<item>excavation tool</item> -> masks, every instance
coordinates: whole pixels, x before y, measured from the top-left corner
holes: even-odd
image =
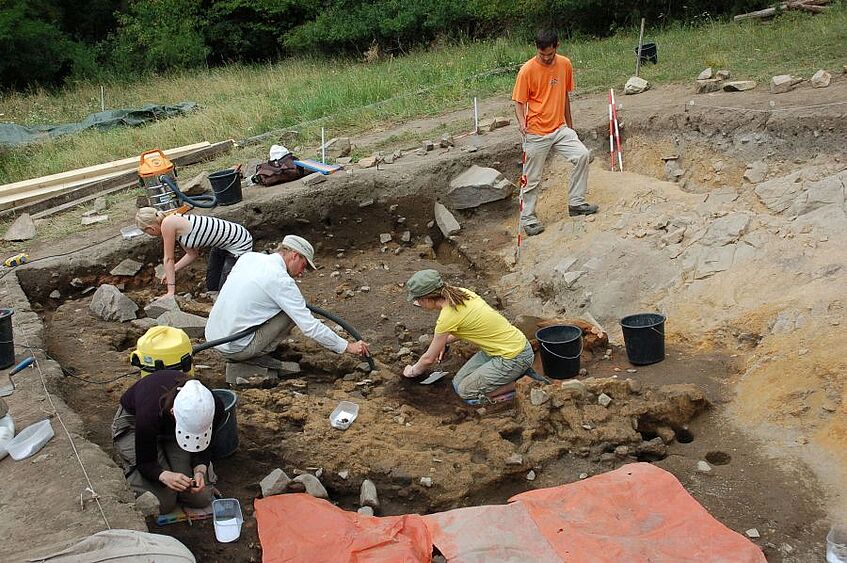
[[[36,360],[31,356],[18,363],[9,373],[9,384],[0,387],[0,397],[10,396],[14,392],[16,388],[12,377],[30,365]]]
[[[522,159],[521,163],[522,167],[521,176],[519,182],[519,216],[517,224],[517,244],[515,254],[515,263],[517,266],[520,256],[521,245],[522,239],[522,227],[521,223],[524,209],[524,192],[528,183],[526,171],[526,159],[527,161],[525,146],[526,139],[522,137]]]
[[[141,154],[139,158],[138,174],[140,187],[146,190],[149,205],[157,210],[166,214],[179,213],[185,213],[194,207],[209,208],[215,207],[219,203],[215,195],[204,195],[189,197],[181,192],[176,181],[176,168],[160,149],[152,149]],[[212,180],[213,173],[210,177],[210,183]],[[240,194],[240,184],[238,190]]]
[[[446,371],[439,370],[433,372],[426,378],[419,383],[422,385],[430,385],[440,380],[450,373]],[[446,346],[439,357],[437,367],[440,368],[442,361],[444,357],[449,351],[449,346]]]
[[[623,171],[622,152],[619,126],[615,98],[613,89],[610,89],[609,94],[610,120],[611,118],[610,129],[610,134],[611,136],[612,124],[614,127],[614,135],[616,143],[618,169],[621,173]],[[612,170],[614,170],[614,153],[612,156]],[[610,136],[610,142],[610,146],[612,140]]]

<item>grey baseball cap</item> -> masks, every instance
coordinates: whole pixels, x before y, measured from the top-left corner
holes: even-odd
[[[296,235],[286,235],[282,241],[282,245],[296,252],[304,257],[312,268],[312,269],[316,269],[314,262],[314,247],[305,239]]]
[[[405,284],[408,293],[407,300],[411,302],[418,298],[428,295],[443,287],[444,283],[439,272],[433,269],[417,271]]]

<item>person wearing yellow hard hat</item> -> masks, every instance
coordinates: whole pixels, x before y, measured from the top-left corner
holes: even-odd
[[[138,497],[148,490],[155,495],[159,502],[160,514],[171,512],[178,503],[197,508],[207,507],[212,501],[212,490],[207,481],[210,458],[210,447],[215,429],[219,427],[226,415],[222,401],[197,379],[188,379],[184,372],[173,370],[160,370],[140,379],[123,394],[112,425],[113,444],[124,467],[126,479]]]
[[[523,333],[489,305],[478,295],[467,289],[446,284],[437,270],[428,269],[417,272],[406,283],[409,301],[426,310],[439,311],[433,339],[427,350],[415,364],[406,366],[402,375],[409,378],[420,377],[441,358],[448,344],[461,340],[473,343],[481,349],[465,363],[453,379],[454,390],[464,400],[479,400],[515,381],[531,369],[534,358],[532,347]]]

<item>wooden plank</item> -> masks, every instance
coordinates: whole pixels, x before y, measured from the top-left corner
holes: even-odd
[[[44,210],[31,214],[32,219],[39,219],[49,217],[62,212],[72,209],[89,202],[105,196],[114,193],[133,188],[135,184],[129,184],[115,187],[76,199],[60,205],[55,205],[54,197],[38,203],[52,206]]]
[[[21,210],[39,202],[49,199],[57,199],[59,203],[63,203],[75,197],[83,197],[92,193],[120,185],[136,184],[138,176],[134,170],[115,173],[98,180],[79,185],[74,188],[55,187],[48,187],[25,194],[17,194],[5,196],[0,196],[0,213],[4,214],[8,211]],[[68,194],[75,194],[74,197]]]
[[[95,198],[106,193],[110,193],[137,185],[138,176],[136,169],[123,172],[110,175],[91,182],[83,183],[75,188],[63,192],[47,191],[31,198],[24,198],[16,200],[10,203],[0,204],[0,216],[16,212],[38,213],[56,206],[62,207],[53,213],[60,212],[80,204],[82,199]],[[236,145],[232,139],[218,142],[173,159],[174,165],[185,166],[212,159],[228,152]],[[53,215],[49,213],[42,216]],[[0,202],[4,200],[0,196]]]
[[[21,181],[0,186],[0,194],[20,193],[49,186],[62,185],[100,178],[105,175],[138,167],[139,156],[128,158],[51,175],[28,180]],[[172,159],[212,145],[207,141],[203,142],[165,150],[165,155]]]

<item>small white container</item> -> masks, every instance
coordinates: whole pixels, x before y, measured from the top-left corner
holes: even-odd
[[[847,563],[847,525],[834,525],[827,536],[827,546],[826,559],[827,563]]]
[[[6,444],[6,448],[10,456],[16,460],[23,460],[37,453],[54,435],[50,420],[46,419],[28,426]]]
[[[237,540],[240,536],[243,521],[243,517],[239,500],[232,498],[214,500],[212,504],[213,512],[213,520],[216,539],[222,543],[229,543]]]
[[[341,401],[333,411],[330,416],[330,425],[334,428],[342,430],[348,429],[358,415],[359,407],[357,404],[349,401]]]
[[[124,240],[128,240],[138,236],[140,236],[145,233],[139,228],[136,226],[132,225],[121,228],[121,233]]]

